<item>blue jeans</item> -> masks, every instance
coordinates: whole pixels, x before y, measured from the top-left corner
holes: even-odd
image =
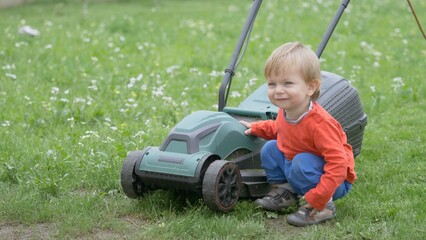
[[[320,178],[324,173],[324,167],[325,163],[324,159],[316,155],[309,153],[302,153],[298,154],[291,160],[287,160],[282,152],[278,148],[276,140],[271,140],[264,145],[261,151],[261,157],[262,167],[264,168],[268,182],[272,184],[276,184],[288,182],[296,193],[301,196],[305,195],[309,190],[317,186],[320,180]],[[333,196],[333,200],[336,200],[346,195],[353,186],[345,180],[335,191]]]

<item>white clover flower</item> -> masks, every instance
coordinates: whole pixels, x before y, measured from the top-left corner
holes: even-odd
[[[74,127],[75,123],[75,122],[73,117],[69,118],[66,120],[71,123],[70,126],[72,129]]]
[[[85,104],[90,105],[93,103],[93,99],[89,96],[87,98],[87,103]]]
[[[111,138],[112,137],[108,137],[105,139],[107,140],[102,142],[106,143],[110,143],[115,142],[115,139]]]
[[[86,131],[85,133],[86,135],[81,136],[80,139],[84,139],[88,138],[93,137],[99,138],[98,132],[96,131]]]
[[[340,51],[338,51],[337,54],[343,56],[345,56],[346,55],[346,51],[342,50]]]
[[[188,101],[183,101],[182,103],[181,101],[181,106],[184,107],[190,106],[189,105]]]
[[[373,64],[373,66],[377,68],[380,67],[380,63],[377,61],[376,60]]]
[[[16,43],[15,42],[15,47],[18,48],[20,48],[22,46],[26,46],[29,44],[27,42],[21,41]]]
[[[166,72],[169,74],[173,74],[175,70],[179,69],[181,67],[177,65],[174,65],[169,67],[166,69]]]
[[[373,84],[371,87],[370,85],[370,89],[372,92],[376,92],[376,88]]]
[[[136,103],[132,104],[126,103],[125,106],[128,107],[137,108],[138,104]]]
[[[87,88],[94,91],[97,91],[98,89],[96,85],[97,81],[98,80],[91,80],[92,85]]]
[[[143,74],[141,73],[139,74],[138,75],[136,78],[137,81],[139,81],[143,78]]]
[[[96,85],[92,85],[87,88],[94,91],[95,91],[99,90],[98,89]]]
[[[223,75],[223,74],[224,73],[213,70],[210,74],[209,72],[209,76],[213,77],[217,77]]]
[[[157,97],[160,96],[164,95],[163,90],[165,86],[166,85],[162,85],[158,87],[154,87],[152,91],[152,95]]]
[[[393,78],[394,85],[393,83],[391,86],[396,93],[399,89],[400,89],[405,85],[401,77],[397,77]]]
[[[241,97],[241,94],[237,91],[232,91],[231,93],[231,97],[234,98]]]
[[[252,86],[255,85],[255,84],[258,79],[256,78],[251,78],[250,80],[249,78],[248,85],[248,86]]]
[[[59,94],[60,90],[58,87],[53,87],[51,88],[51,92],[54,96],[55,95]]]
[[[191,68],[189,69],[190,73],[197,72],[198,72],[200,71],[196,68]]]
[[[74,99],[73,102],[74,103],[85,103],[86,101],[86,99],[78,97]]]
[[[50,149],[48,150],[47,150],[46,154],[49,158],[50,157],[54,155],[54,151]]]
[[[6,120],[5,121],[4,120],[2,124],[0,124],[4,127],[7,127],[11,125],[10,121]]]
[[[145,132],[143,131],[138,131],[134,136],[133,134],[133,138],[141,137],[141,136],[145,135]]]
[[[5,77],[9,77],[13,79],[16,79],[17,77],[15,74],[9,73],[4,74],[7,76]]]
[[[174,105],[174,102],[172,98],[173,97],[163,96],[162,99],[165,103],[172,103],[170,104]]]
[[[8,70],[15,69],[16,68],[14,64],[11,65],[7,64],[9,65],[2,66],[3,71],[4,70]]]
[[[378,51],[374,51],[373,54],[375,57],[380,58],[382,54],[382,53]]]
[[[362,46],[363,48],[368,46],[367,42],[363,41],[361,41],[360,44],[361,48]]]
[[[40,34],[40,32],[36,29],[31,27],[31,26],[26,25],[21,27],[20,27],[18,31],[21,34],[26,34],[33,37],[41,35]]]

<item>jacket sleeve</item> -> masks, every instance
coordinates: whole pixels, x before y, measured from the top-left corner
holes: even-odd
[[[346,177],[348,166],[348,160],[341,134],[345,134],[344,133],[340,126],[338,126],[325,120],[320,127],[317,127],[314,134],[314,138],[315,144],[325,161],[324,169],[324,173],[321,177],[319,182],[316,187],[308,191],[305,195],[306,201],[313,207],[319,210],[323,210],[330,199],[334,194],[335,190],[343,183]]]
[[[276,121],[272,120],[264,120],[266,121],[253,122],[251,126],[251,131],[252,135],[268,140],[276,139],[277,137]]]

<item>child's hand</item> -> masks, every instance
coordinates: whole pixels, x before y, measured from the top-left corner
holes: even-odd
[[[310,216],[312,217],[316,215],[316,214],[320,211],[314,208],[308,203],[307,202],[305,198],[305,196],[302,196],[300,200],[302,202],[306,204],[303,204],[303,207],[310,209],[312,209],[312,210],[309,215]]]
[[[320,211],[314,208],[309,215],[312,217],[313,217]]]
[[[309,215],[309,216],[313,217],[320,211],[314,208],[308,203],[304,205],[303,206],[303,207],[308,209],[312,209],[312,210]]]
[[[240,123],[246,127],[247,128],[248,128],[244,133],[247,135],[251,135],[251,123],[244,121],[240,121]]]

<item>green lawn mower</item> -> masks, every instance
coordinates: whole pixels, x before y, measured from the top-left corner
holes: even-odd
[[[251,121],[274,119],[277,115],[278,109],[267,98],[267,85],[263,85],[255,91],[237,107],[226,107],[228,95],[234,73],[248,43],[249,36],[262,0],[254,0],[247,19],[224,77],[219,92],[218,112],[202,110],[192,113],[179,122],[170,132],[160,147],[149,146],[143,149],[130,152],[124,162],[121,173],[121,183],[124,193],[130,198],[138,199],[149,189],[173,189],[186,192],[194,192],[202,196],[204,202],[210,209],[221,212],[229,212],[234,208],[240,197],[254,198],[263,196],[270,190],[264,172],[261,168],[259,153],[266,140],[244,134],[245,127],[239,122],[240,120]],[[321,105],[335,118],[340,122],[348,137],[348,142],[352,145],[354,157],[360,153],[362,144],[364,127],[367,123],[367,117],[363,110],[357,90],[350,85],[343,77],[326,71],[322,72],[321,94],[317,102]],[[320,57],[345,8],[349,4],[349,0],[343,0],[316,53]]]

